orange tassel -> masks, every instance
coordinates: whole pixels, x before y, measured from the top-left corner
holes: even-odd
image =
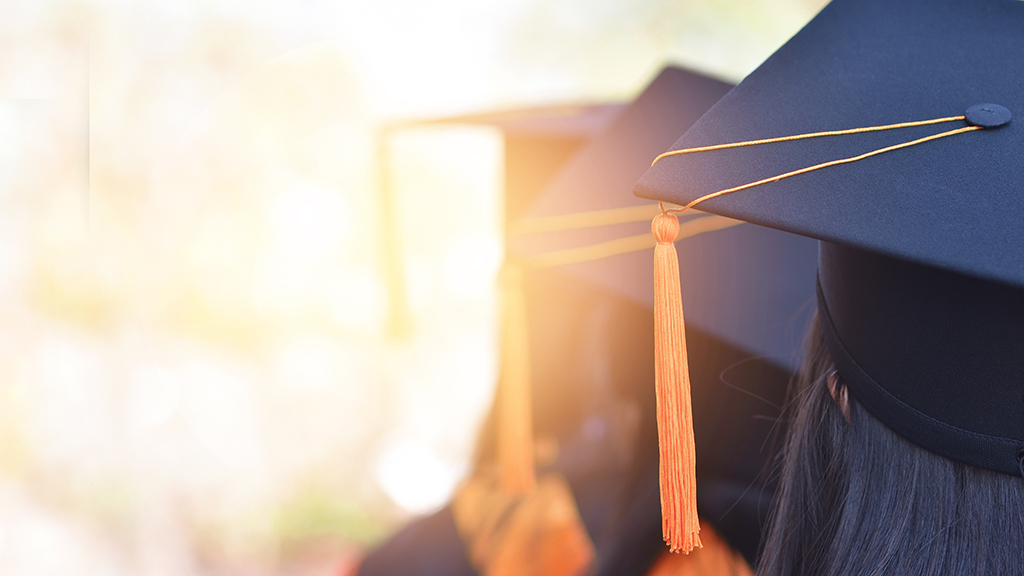
[[[679,221],[674,215],[663,213],[655,217],[652,223],[652,232],[657,242],[654,251],[656,389],[660,460],[660,481],[664,539],[672,552],[688,553],[695,548],[701,547],[696,502],[695,452],[684,324],[677,253],[673,243],[679,234]]]
[[[526,308],[524,289],[524,272],[520,267],[507,264],[502,272],[503,289],[505,302],[504,335],[502,362],[502,377],[498,386],[497,449],[501,472],[501,485],[508,494],[523,494],[533,490],[536,483],[532,421],[532,408]]]

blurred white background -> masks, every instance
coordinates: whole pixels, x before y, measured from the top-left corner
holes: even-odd
[[[485,128],[414,130],[395,136],[392,153],[396,222],[407,284],[411,333],[404,341],[390,338],[374,130],[387,121],[547,103],[621,101],[630,98],[667,62],[682,64],[736,82],[814,15],[822,0],[550,0],[325,1],[0,1],[0,575],[128,575],[331,574],[406,518],[444,503],[466,469],[477,427],[490,401],[496,372],[495,275],[502,257],[501,139]]]

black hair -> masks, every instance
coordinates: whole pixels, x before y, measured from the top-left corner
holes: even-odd
[[[804,372],[794,387],[788,407],[790,427],[782,458],[782,470],[770,524],[757,572],[758,576],[817,576],[1024,575],[1024,479],[959,463],[917,447],[887,428],[849,396],[848,406],[842,406],[845,386],[833,367],[816,317],[810,330]]]

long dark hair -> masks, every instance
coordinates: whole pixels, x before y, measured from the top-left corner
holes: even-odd
[[[844,403],[845,386],[835,372],[816,317],[810,333],[804,373],[796,384],[790,403],[790,428],[783,455],[781,476],[769,532],[757,570],[758,576],[842,576],[995,575],[1024,574],[1024,479],[956,462],[921,449],[898,436],[861,407],[852,396]],[[984,384],[964,382],[965,386]]]

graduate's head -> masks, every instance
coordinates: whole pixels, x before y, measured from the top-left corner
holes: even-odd
[[[958,462],[915,445],[881,422],[852,394],[830,355],[819,320],[815,318],[809,333],[805,370],[794,390],[784,417],[789,421],[789,433],[779,466],[781,476],[758,571],[759,576],[897,574],[904,575],[943,574],[976,575],[1020,573],[1020,552],[1024,547],[1024,482],[1021,478]]]

